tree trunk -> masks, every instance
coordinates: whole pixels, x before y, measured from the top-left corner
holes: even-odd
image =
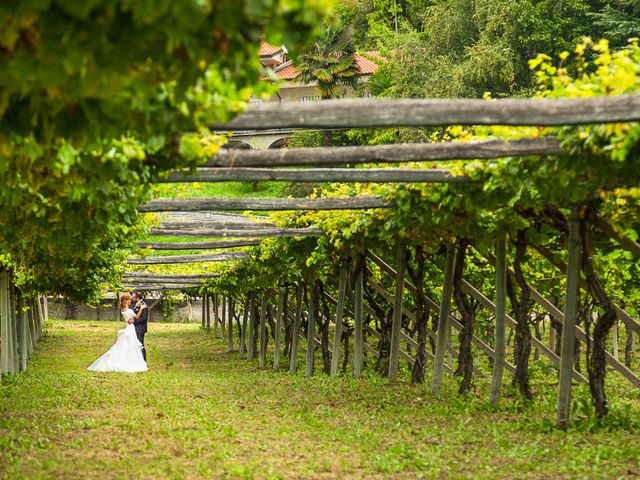
[[[555,342],[553,346],[554,353],[559,357],[561,353],[562,337],[562,324],[554,316],[550,316],[551,323],[551,327],[555,330]],[[557,300],[554,301],[554,305],[558,305]]]
[[[368,271],[365,269],[364,293],[370,308],[375,312],[375,316],[378,323],[378,330],[380,337],[378,347],[378,357],[376,363],[375,370],[384,375],[388,374],[390,347],[391,343],[391,329],[392,309],[388,311],[384,309],[376,299],[376,294],[368,285]]]
[[[412,370],[412,383],[424,383],[424,379],[426,363],[426,353],[428,333],[429,310],[424,300],[424,272],[425,256],[423,248],[420,246],[415,247],[415,260],[416,266],[415,270],[407,260],[407,270],[416,288],[415,302],[416,306],[416,322],[415,326],[418,336],[417,340],[418,344],[414,364]]]
[[[331,354],[329,350],[330,341],[329,338],[329,326],[332,315],[330,308],[324,295],[324,284],[319,281],[319,297],[323,308],[324,316],[318,308],[317,320],[316,318],[319,331],[321,335],[321,347],[323,362],[323,372],[328,375],[331,373]]]
[[[531,295],[531,290],[522,272],[522,264],[525,259],[526,251],[526,230],[519,230],[515,240],[515,247],[514,265],[515,280],[520,290],[520,297],[518,298],[513,279],[509,275],[507,283],[507,289],[516,321],[514,351],[514,358],[516,369],[513,384],[518,386],[520,393],[530,401],[533,397],[529,382],[528,369],[528,363],[531,351],[532,337],[530,327],[530,310],[532,306]]]
[[[462,291],[462,280],[466,255],[466,251],[469,243],[466,239],[459,239],[457,247],[458,254],[456,258],[453,281],[454,297],[461,316],[462,329],[460,333],[460,343],[458,359],[458,364],[455,374],[463,377],[459,388],[459,393],[465,393],[470,390],[473,377],[473,368],[472,341],[475,319],[476,309],[471,299]]]
[[[606,371],[605,343],[609,332],[617,320],[617,314],[613,303],[603,287],[594,267],[592,255],[593,250],[590,225],[596,212],[592,205],[586,205],[585,216],[581,221],[581,232],[583,241],[582,258],[582,266],[589,293],[604,311],[598,316],[593,329],[593,340],[587,360],[587,365],[589,376],[589,385],[596,412],[600,417],[608,414],[608,404],[604,388]]]

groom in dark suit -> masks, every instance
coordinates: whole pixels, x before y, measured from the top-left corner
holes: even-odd
[[[148,307],[145,301],[144,301],[140,292],[137,291],[132,293],[132,306],[135,316],[128,321],[134,324],[137,337],[142,345],[142,351],[144,360],[146,361],[146,349],[144,343],[144,337],[147,332],[148,312]]]

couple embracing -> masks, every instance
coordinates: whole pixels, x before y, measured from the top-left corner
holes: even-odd
[[[88,367],[88,370],[104,372],[108,371],[131,372],[147,371],[146,354],[144,343],[144,337],[147,331],[148,308],[139,291],[132,294],[123,294],[120,300],[120,310],[127,327],[118,331],[116,342],[109,350]]]

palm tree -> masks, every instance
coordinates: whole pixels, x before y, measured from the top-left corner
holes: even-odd
[[[350,31],[346,29],[342,30],[329,26],[324,26],[321,38],[308,50],[302,53],[299,57],[296,66],[300,73],[294,81],[301,83],[310,83],[315,82],[323,100],[329,99],[335,96],[339,86],[346,86],[356,87],[359,70],[355,58],[355,48],[352,42]],[[324,130],[324,145],[328,147],[331,143],[330,130]]]

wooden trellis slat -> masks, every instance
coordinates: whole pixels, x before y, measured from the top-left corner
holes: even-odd
[[[640,377],[636,376],[633,372],[622,363],[618,359],[615,355],[606,350],[605,351],[605,356],[607,363],[635,386],[640,388]],[[564,324],[564,313],[557,308],[553,303],[548,300],[538,291],[532,288],[531,291],[531,295],[536,302],[558,321],[562,324]],[[580,341],[587,342],[587,334],[581,327],[576,325],[576,336]],[[593,342],[592,338],[588,339]]]
[[[155,275],[147,276],[127,275],[123,276],[123,281],[130,284],[135,283],[143,285],[146,284],[162,284],[163,282],[172,283],[188,283],[199,284],[204,283],[207,279],[217,278],[221,275],[214,275],[207,276],[193,275]]]
[[[533,300],[560,323],[564,325],[564,313],[532,286],[529,286]],[[640,387],[640,377],[637,376],[622,363],[618,360],[616,356],[605,350],[605,357],[608,364],[615,370],[637,387]],[[549,348],[544,345],[536,338],[532,336],[532,341],[541,351],[555,362],[559,364],[559,357]],[[576,325],[575,330],[576,337],[581,341],[586,342],[587,336],[585,331],[580,326]],[[471,286],[463,279],[463,288],[473,295],[474,287]],[[574,378],[584,383],[588,382],[584,377],[574,370]],[[489,254],[484,254],[479,251],[477,252],[491,262],[495,263],[495,257]],[[515,325],[515,321],[508,314],[506,318],[512,326]],[[510,277],[515,278],[515,273],[508,268],[507,272]],[[478,300],[485,304],[490,301],[482,296]],[[588,339],[592,342],[594,340]]]
[[[419,346],[417,342],[403,331],[399,331],[401,340],[407,343],[412,348],[417,350]],[[386,298],[390,302],[393,296],[379,284],[372,284],[373,288]],[[403,350],[401,348],[399,351],[400,356],[412,365],[416,360]],[[368,325],[363,324],[363,330],[378,339],[381,335]],[[402,307],[402,314],[415,323],[417,320],[414,314],[404,307]],[[371,315],[376,315],[375,311],[363,302],[362,309]],[[324,292],[324,297],[334,305],[337,305],[337,300],[330,296],[328,293]],[[434,360],[436,356],[427,349],[425,353],[430,360]],[[448,344],[447,349],[450,353],[457,355],[456,351],[452,346]],[[474,366],[474,371],[477,376],[482,377],[485,375]],[[344,309],[345,313],[355,318],[356,314],[348,309]],[[444,368],[453,373],[453,369],[449,365],[445,364]],[[428,329],[428,334],[431,338],[435,339],[434,333]],[[375,349],[371,349],[374,355],[378,355]]]
[[[141,248],[150,248],[156,250],[198,250],[221,249],[242,247],[249,246],[256,246],[260,244],[261,240],[220,240],[222,241],[184,242],[138,242],[137,246]]]
[[[583,98],[531,99],[502,99],[489,101],[477,99],[342,99],[317,102],[294,102],[251,104],[248,109],[229,122],[213,127],[222,130],[260,130],[278,128],[302,128],[321,129],[328,128],[415,127],[457,125],[516,125],[545,126],[627,122],[640,121],[640,95],[621,95]]]
[[[211,254],[207,254],[160,256],[152,256],[137,258],[128,258],[127,263],[131,265],[171,264],[184,263],[194,263],[213,262],[234,260],[247,258],[248,254],[244,252],[224,252],[226,253]]]
[[[122,288],[129,290],[136,290],[150,292],[158,292],[170,290],[184,290],[189,289],[200,288],[202,284],[188,283],[163,283],[155,285],[134,283],[124,284]]]
[[[496,312],[496,305],[483,294],[466,280],[462,279],[462,286],[463,290],[475,298],[486,308],[491,312],[495,314]],[[558,357],[552,349],[547,346],[534,336],[532,339],[532,343],[546,356],[556,365],[560,363],[560,357]],[[574,369],[572,374],[574,379],[583,383],[588,383],[587,379],[580,373]],[[505,313],[505,319],[511,328],[516,328],[517,322],[511,316]]]
[[[613,306],[619,318],[624,322],[627,327],[640,336],[640,323],[614,302]],[[542,246],[537,245],[533,245],[533,248],[541,254],[553,265],[558,269],[562,271],[566,271],[567,267],[566,263],[555,258],[555,257],[549,250]],[[580,288],[586,290],[587,288],[586,283],[581,276],[578,280]]]
[[[159,199],[153,200],[146,204],[138,207],[138,212],[187,211],[247,210],[268,211],[299,210],[334,210],[357,209],[386,208],[394,206],[392,202],[373,196],[356,196],[340,198],[235,198]]]
[[[610,237],[614,239],[624,248],[631,252],[635,255],[640,257],[640,244],[623,234],[616,231],[613,225],[606,219],[600,216],[596,216],[595,221],[595,225],[602,231]]]
[[[346,182],[379,183],[395,182],[400,183],[464,183],[472,181],[469,177],[464,175],[455,175],[445,169],[406,168],[326,168],[286,169],[234,167],[230,168],[199,168],[195,174],[176,172],[165,178],[158,178],[154,183],[177,183],[251,181],[319,182]]]
[[[466,280],[462,278],[462,288],[468,293],[476,298],[479,302],[493,313],[495,313],[496,305]],[[560,358],[550,349],[535,337],[531,339],[533,343],[544,354],[550,358],[556,364],[560,363]],[[396,271],[379,257],[369,252],[369,257],[384,271],[390,275],[395,275]],[[474,335],[473,342],[493,359],[495,356],[495,352]],[[424,296],[430,308],[442,310],[440,305],[428,296]],[[414,294],[417,292],[416,286],[406,279],[405,284],[407,289]],[[587,384],[587,380],[578,372],[574,370],[573,373],[574,379]],[[512,317],[505,313],[505,319],[511,327],[515,327],[516,322]],[[453,316],[449,313],[449,319],[458,330],[461,326]],[[516,369],[505,359],[505,367],[513,373]],[[388,292],[380,292],[388,296]]]
[[[390,302],[395,298],[379,283],[372,285],[374,289]],[[476,337],[473,342],[493,359],[493,350],[481,340]],[[400,338],[412,347],[417,350],[419,346],[417,342],[405,333],[401,331]],[[417,319],[414,313],[402,306],[402,314],[411,321],[415,323]],[[457,356],[459,354],[450,342],[447,342],[446,347],[447,353],[453,356]],[[452,324],[457,330],[461,330],[462,326],[455,318],[451,317]],[[484,373],[474,366],[474,374],[479,377],[486,377]],[[435,361],[435,355],[426,349],[426,354],[430,359]],[[427,332],[432,339],[437,340],[436,336],[430,329]],[[516,369],[508,362],[504,365],[513,372]],[[446,362],[444,368],[453,373],[453,369]],[[413,286],[405,280],[405,283],[410,291]],[[367,311],[374,316],[375,312],[373,310],[367,307]]]
[[[291,237],[314,236],[324,235],[324,231],[320,229],[310,227],[308,228],[276,228],[253,230],[213,230],[202,228],[187,230],[151,229],[150,234],[152,236],[196,237],[203,238],[268,238]]]
[[[557,140],[547,137],[504,140],[496,139],[460,142],[422,143],[367,146],[325,147],[286,149],[253,150],[235,149],[222,149],[204,165],[207,167],[272,167],[350,165],[373,163],[393,163],[494,158],[536,155],[559,155],[564,153]]]
[[[268,230],[276,228],[273,223],[261,222],[251,222],[247,216],[247,221],[210,221],[206,220],[198,221],[174,221],[162,222],[155,228],[161,230],[182,230],[205,229],[213,231],[228,230]]]

